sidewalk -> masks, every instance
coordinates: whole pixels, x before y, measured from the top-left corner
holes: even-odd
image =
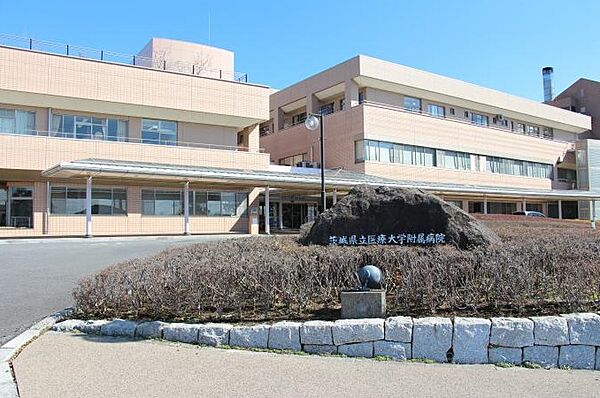
[[[66,397],[84,396],[103,397],[141,396],[148,397],[342,397],[367,396],[390,397],[406,396],[457,397],[483,396],[488,397],[512,396],[527,397],[588,397],[600,394],[600,372],[511,368],[501,368],[490,365],[452,365],[386,362],[357,359],[291,355],[220,349],[156,341],[134,341],[124,339],[48,332],[26,347],[13,363],[21,397],[26,398],[55,396]]]

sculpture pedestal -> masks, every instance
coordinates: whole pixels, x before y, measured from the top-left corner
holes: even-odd
[[[340,299],[342,308],[341,313],[341,317],[346,319],[369,318],[384,318],[386,313],[386,305],[385,290],[355,291],[342,291],[340,294]]]

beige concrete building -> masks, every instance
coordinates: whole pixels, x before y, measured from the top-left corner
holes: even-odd
[[[76,175],[64,172],[73,162],[88,160],[136,163],[138,167],[152,165],[198,167],[237,170],[265,170],[269,168],[269,157],[259,149],[258,123],[268,118],[268,87],[239,81],[233,71],[233,53],[216,48],[154,38],[145,48],[142,55],[128,57],[123,55],[55,44],[48,50],[48,43],[3,36],[0,40],[0,134],[0,237],[31,236],[162,234],[238,232],[257,232],[257,221],[253,224],[249,215],[256,212],[258,191],[255,183],[221,178],[190,178],[126,173],[112,174],[97,170],[85,170]],[[207,65],[221,73],[216,75],[207,74]]]
[[[325,168],[340,169],[393,180],[434,192],[472,213],[511,213],[524,210],[539,211],[556,218],[590,218],[581,214],[579,203],[589,203],[592,195],[584,185],[580,190],[577,182],[576,145],[581,135],[591,129],[590,117],[453,79],[364,56],[358,56],[272,94],[270,98],[270,120],[260,125],[261,145],[271,157],[271,163],[320,167],[318,134],[306,129],[304,122],[308,113],[322,114],[325,131]]]
[[[590,129],[589,117],[453,80],[362,56],[357,57],[276,93],[267,86],[248,83],[247,75],[234,72],[234,54],[228,50],[165,39],[153,39],[135,56],[0,34],[0,237],[183,234],[241,232],[256,234],[261,230],[296,228],[316,215],[320,186],[320,170],[310,167],[320,162],[318,134],[307,131],[302,122],[310,112],[322,113],[326,131],[326,182],[330,203],[357,184],[421,187],[440,194],[471,212],[510,212],[526,207],[559,217],[577,217],[581,207],[576,203],[596,198],[589,189],[577,189],[575,151],[579,134]]]

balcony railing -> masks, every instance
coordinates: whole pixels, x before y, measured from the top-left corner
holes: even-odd
[[[232,71],[208,68],[200,62],[197,64],[191,64],[180,62],[174,62],[135,55],[131,55],[98,49],[16,36],[4,34],[0,34],[0,46],[14,48],[22,49],[77,58],[131,66],[180,73],[188,75],[233,81],[243,83],[248,83],[248,74]]]
[[[126,137],[110,137],[105,134],[101,136],[97,135],[92,137],[79,137],[75,136],[71,133],[67,133],[54,131],[25,130],[21,132],[6,132],[0,131],[0,135],[4,136],[8,135],[13,136],[35,136],[53,139],[79,141],[80,142],[116,142],[125,144],[129,143],[149,145],[154,145],[164,147],[177,147],[196,148],[245,152],[264,153],[264,148],[253,149],[243,146],[233,146],[217,144],[189,142],[166,140],[161,140],[159,143],[152,140],[146,140],[138,138]]]

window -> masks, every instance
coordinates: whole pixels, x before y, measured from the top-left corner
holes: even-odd
[[[270,134],[270,126],[268,125],[261,125],[259,129],[259,134],[261,137]]]
[[[320,114],[322,115],[326,115],[334,113],[334,102],[330,102],[332,103],[325,104],[320,106],[319,111]]]
[[[142,190],[142,214],[145,215],[168,216],[178,216],[183,213],[182,208],[183,210],[182,190],[176,190],[169,191],[165,190]]]
[[[379,161],[388,163],[394,161],[394,156],[393,151],[394,145],[391,143],[384,142],[380,142],[379,145]]]
[[[339,100],[339,110],[342,111],[344,110],[345,104],[345,98],[343,98]]]
[[[540,135],[540,128],[536,126],[528,125],[526,125],[526,133],[527,135],[539,137]]]
[[[177,123],[172,121],[143,119],[142,122],[142,143],[165,145],[177,145]]]
[[[488,126],[489,124],[488,116],[471,112],[470,116],[471,120],[472,123],[477,125],[484,126]]]
[[[358,98],[359,104],[362,104],[365,100],[365,92],[361,90],[358,94]]]
[[[445,150],[437,150],[437,166],[449,169],[460,170],[471,170],[471,155],[467,153]]]
[[[404,97],[404,102],[403,100],[405,110],[416,112],[420,112],[421,110],[421,100],[416,98],[408,97]]]
[[[379,142],[371,140],[365,140],[365,160],[374,161],[379,161]]]
[[[445,117],[445,107],[440,105],[432,104],[428,104],[428,108],[427,110],[430,115],[438,117]]]
[[[559,181],[568,182],[576,182],[577,180],[577,174],[576,170],[560,168],[558,168],[557,171],[557,177]]]
[[[363,162],[365,159],[365,149],[364,140],[357,140],[359,141],[355,141],[355,162]]]
[[[512,202],[488,202],[487,209],[489,214],[511,214],[516,211],[516,203]]]
[[[525,161],[487,156],[486,161],[488,171],[494,173],[507,174],[511,175],[524,176],[539,178],[552,178],[553,169],[553,165]]]
[[[516,126],[515,131],[519,133],[525,133],[525,125],[522,123],[516,123]]]
[[[554,135],[553,129],[549,127],[543,127],[543,132],[542,134],[543,138],[553,139]]]
[[[0,133],[17,134],[34,135],[36,134],[35,127],[35,112],[30,112],[18,110],[6,109],[0,109]]]
[[[29,187],[13,187],[15,186],[9,188],[9,193],[8,197],[9,201],[9,225],[18,228],[33,228],[33,188]]]
[[[51,214],[61,214],[82,215],[86,213],[86,188],[77,187],[51,186]],[[127,196],[126,189],[118,188],[92,188],[92,214],[101,215],[127,215]]]
[[[99,118],[88,116],[53,114],[53,122],[51,136],[67,138],[88,139],[116,141],[127,141],[128,133],[128,122],[125,120]]]
[[[306,160],[307,156],[307,153],[303,153],[301,154],[300,154],[289,156],[279,159],[279,165],[283,165],[295,167],[300,163]]]
[[[302,113],[295,115],[292,118],[292,125],[295,125],[303,123],[306,119],[307,114],[305,113],[307,112],[302,112]]]
[[[218,217],[222,216],[229,217],[237,216],[240,217],[245,215],[247,210],[248,196],[247,192],[216,192],[194,191],[190,193],[190,215],[199,216],[207,216]]]
[[[452,114],[454,117],[455,113],[455,109],[453,108],[449,108],[449,112],[451,116]]]

